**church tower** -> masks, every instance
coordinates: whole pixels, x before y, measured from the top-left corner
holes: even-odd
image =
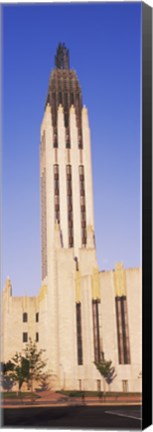
[[[83,354],[82,337],[82,322],[81,277],[91,278],[94,272],[98,272],[95,248],[92,178],[90,133],[87,108],[82,105],[82,97],[80,85],[75,71],[70,69],[69,52],[64,44],[59,44],[55,58],[55,67],[51,74],[41,130],[40,158],[41,192],[41,227],[42,249],[42,282],[47,285],[48,297],[48,339],[47,346],[51,351],[47,354],[51,359],[50,366],[59,380],[61,364],[68,376],[69,383],[74,375],[74,369],[78,362],[82,363]],[[100,337],[98,332],[97,347],[100,353]],[[94,355],[91,351],[90,356],[92,363],[94,360]],[[90,292],[90,279],[86,283]],[[84,306],[87,307],[87,300]],[[76,388],[73,381],[73,388]]]

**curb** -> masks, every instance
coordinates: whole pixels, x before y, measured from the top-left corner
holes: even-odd
[[[141,403],[137,402],[131,402],[133,403],[127,402],[121,402],[115,403],[117,402],[105,403],[107,402],[100,403],[96,402],[92,403],[93,402],[81,403],[58,403],[51,403],[53,402],[43,403],[43,402],[40,404],[27,404],[9,405],[5,404],[0,406],[1,409],[7,408],[8,409],[29,408],[33,408],[52,407],[61,407],[84,406],[141,406]]]

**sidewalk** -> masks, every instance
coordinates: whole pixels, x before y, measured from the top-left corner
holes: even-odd
[[[31,407],[46,406],[61,406],[84,405],[123,405],[141,405],[141,396],[128,396],[107,397],[99,399],[98,397],[85,397],[83,401],[82,398],[76,397],[71,397],[64,395],[61,393],[57,393],[49,391],[44,391],[39,393],[35,393],[40,397],[32,400],[29,396],[21,401],[21,398],[15,399],[14,400],[5,398],[1,401],[1,408],[15,408],[31,406]]]

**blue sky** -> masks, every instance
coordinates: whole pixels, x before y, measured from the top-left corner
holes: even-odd
[[[140,73],[141,57],[141,3],[96,3],[90,4],[3,5],[2,12],[3,33],[2,48],[2,68],[3,78],[2,111],[3,140],[2,153],[3,175],[2,189],[3,193],[2,206],[3,219],[2,224],[3,235],[2,244],[2,285],[7,275],[11,278],[14,295],[36,295],[41,284],[40,227],[39,156],[40,126],[43,115],[50,73],[54,66],[54,56],[59,42],[65,42],[70,52],[70,64],[77,72],[82,90],[84,104],[88,107],[92,145],[94,200],[95,227],[98,263],[101,270],[114,268],[116,262],[123,261],[125,267],[140,266],[140,206],[141,184],[140,162],[141,154],[141,116],[140,107],[141,95],[140,91],[141,79]]]

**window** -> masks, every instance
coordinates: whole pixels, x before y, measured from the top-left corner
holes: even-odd
[[[28,315],[25,311],[23,314],[23,322],[27,322],[28,320]]]
[[[67,164],[66,169],[67,174],[71,174],[71,167],[72,166],[68,165]]]
[[[26,342],[28,342],[28,333],[27,332],[23,332],[23,340],[24,344]]]
[[[126,364],[130,364],[130,354],[129,337],[128,325],[127,310],[127,300],[125,296],[122,296],[121,299],[121,309],[122,323],[123,341],[123,345],[124,359],[124,363]]]
[[[60,221],[60,208],[59,191],[59,167],[56,163],[54,166],[54,203],[55,217],[55,221],[61,222]]]
[[[82,211],[82,221],[85,221],[86,223],[86,216],[85,211]],[[86,224],[85,225],[86,227]]]
[[[82,234],[82,245],[86,245],[86,230],[84,230]]]
[[[73,224],[72,220],[69,220],[68,223],[69,228],[72,228],[73,226]],[[73,233],[70,231],[69,229],[69,233]]]
[[[54,103],[56,100],[56,95],[53,91],[52,96]]]
[[[68,219],[68,241],[69,247],[73,247],[73,213],[72,196],[72,180],[71,165],[67,165],[66,168],[67,186],[67,201]]]
[[[79,147],[78,145],[79,149],[81,149],[83,148],[82,141],[82,136],[80,134],[79,139]]]
[[[128,380],[122,380],[122,388],[124,393],[128,392]]]
[[[81,197],[85,195],[85,192],[83,187],[82,186],[81,184],[80,193]]]
[[[67,93],[64,93],[64,104],[66,108],[67,106],[68,101],[67,97]]]
[[[80,202],[81,206],[84,206],[85,204],[85,197],[83,196],[80,197]],[[83,209],[82,208],[82,210],[83,210]]]
[[[59,92],[59,104],[62,104],[62,94],[63,93]]]
[[[56,148],[58,147],[57,140],[57,134],[54,134],[54,140],[53,147]]]
[[[59,183],[58,179],[55,179],[54,181],[54,185],[55,195],[58,195],[59,193]]]
[[[59,207],[59,196],[55,196],[55,205],[58,205]]]
[[[118,350],[119,365],[124,363],[123,354],[123,343],[122,330],[121,313],[121,308],[120,297],[116,297],[115,299],[116,311],[116,316],[117,332]]]
[[[68,125],[68,115],[66,112],[64,117],[65,119],[65,126],[67,129]],[[68,142],[66,147],[68,148]],[[67,137],[66,140],[67,142]]]
[[[80,204],[81,218],[81,222],[82,240],[82,245],[86,245],[86,215],[85,198],[85,187],[84,170],[84,166],[82,165],[79,166],[79,170],[80,188]]]
[[[66,148],[69,149],[70,147],[70,139],[66,140]]]
[[[77,338],[77,349],[78,361],[78,365],[82,365],[83,363],[83,358],[82,341],[82,333],[81,316],[81,303],[76,303],[76,320]]]
[[[99,310],[98,305],[99,301],[97,300],[92,300],[92,306],[93,324],[93,329],[94,347],[94,358],[95,362],[99,362],[100,360],[100,340],[99,323]]]
[[[69,247],[73,247],[73,238],[72,231],[73,233],[72,228],[69,227]]]
[[[37,311],[36,316],[36,322],[39,322],[39,313]]]
[[[84,173],[84,169],[83,165],[80,165],[79,167],[79,171],[80,175],[83,175]]]
[[[39,342],[39,334],[40,333],[36,332],[36,342]]]
[[[75,104],[74,103],[74,96],[72,92],[71,94],[71,105]]]
[[[72,195],[72,190],[71,185],[68,184],[67,191],[68,197]],[[70,202],[70,199],[69,200]]]
[[[54,165],[54,174],[58,174],[58,165],[56,165],[58,164]]]
[[[129,334],[128,325],[127,304],[127,300],[125,296],[119,297],[119,296],[115,298],[116,310],[116,318],[117,330],[118,350],[119,364],[130,364],[130,347]]]

